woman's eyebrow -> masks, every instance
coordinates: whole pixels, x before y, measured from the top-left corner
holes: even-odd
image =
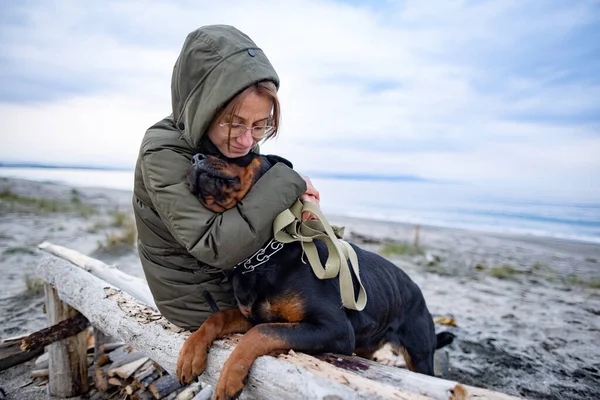
[[[246,119],[244,117],[234,114],[233,117],[238,119],[242,121],[246,121]],[[262,121],[267,120],[271,117],[269,116],[262,118],[255,121],[255,123],[258,122]]]

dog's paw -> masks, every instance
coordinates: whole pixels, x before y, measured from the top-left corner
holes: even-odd
[[[177,378],[182,383],[189,384],[197,376],[201,375],[205,369],[208,350],[210,344],[204,341],[201,336],[197,336],[194,334],[187,339],[180,352],[177,364]]]
[[[249,368],[250,368],[249,364],[243,360],[233,360],[229,359],[224,366],[218,381],[214,393],[214,399],[219,400],[237,399],[240,395],[244,387],[248,381]]]

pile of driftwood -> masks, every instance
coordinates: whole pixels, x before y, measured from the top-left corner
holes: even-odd
[[[211,387],[207,385],[203,388],[199,381],[185,386],[180,384],[174,376],[169,374],[159,365],[153,361],[143,353],[135,351],[132,347],[118,343],[109,343],[100,347],[101,352],[94,365],[93,382],[97,391],[106,395],[118,393],[121,398],[127,398],[137,400],[164,399],[171,400],[208,400],[212,394]]]
[[[212,394],[212,386],[195,382],[189,385],[181,385],[176,378],[144,354],[121,342],[110,342],[111,338],[105,335],[101,331],[88,328],[89,322],[82,314],[76,313],[76,315],[53,326],[25,336],[4,339],[0,345],[0,369],[4,369],[38,356],[30,373],[31,380],[27,385],[47,386],[50,378],[50,352],[43,352],[44,348],[57,341],[63,340],[84,331],[87,338],[85,365],[87,370],[86,379],[80,386],[81,391],[87,393],[89,399],[98,400],[115,398],[141,400],[159,399],[176,400],[209,400]]]
[[[73,397],[89,392],[89,382],[96,392],[89,397],[100,399],[108,395],[142,399],[163,398],[174,399],[209,398],[218,379],[222,366],[237,344],[240,337],[235,335],[215,342],[208,355],[207,366],[199,381],[184,388],[179,385],[173,376],[179,351],[190,332],[185,332],[166,321],[157,311],[145,281],[126,274],[99,261],[62,247],[44,243],[41,248],[60,257],[45,260],[37,269],[37,275],[45,281],[46,305],[49,323],[53,328],[62,324],[63,339],[47,345],[49,394],[59,397]],[[446,380],[423,375],[352,356],[325,354],[315,357],[291,351],[278,356],[263,356],[256,360],[250,372],[249,381],[242,393],[242,398],[281,399],[341,398],[346,399],[402,398],[407,399],[513,399],[511,396]],[[95,339],[91,358],[89,352],[88,328],[80,328],[88,323],[93,325]],[[57,339],[56,331],[39,334],[40,338]],[[71,331],[66,330],[67,325],[76,327]]]

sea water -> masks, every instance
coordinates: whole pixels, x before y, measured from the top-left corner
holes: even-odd
[[[564,194],[556,196],[533,194],[515,194],[467,184],[392,180],[346,179],[332,178],[312,178],[313,184],[321,193],[321,208],[325,214],[358,217],[386,221],[471,229],[492,232],[513,233],[555,237],[600,243],[600,202]],[[0,168],[0,176],[62,183],[73,186],[88,186],[127,190],[133,190],[133,171],[93,170],[84,169]]]

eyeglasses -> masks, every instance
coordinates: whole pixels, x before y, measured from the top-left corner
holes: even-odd
[[[275,127],[270,125],[263,125],[248,127],[242,124],[236,123],[219,123],[220,127],[226,127],[230,130],[230,134],[232,138],[236,138],[244,134],[247,130],[251,130],[251,134],[254,139],[263,139],[267,137],[274,131]]]

